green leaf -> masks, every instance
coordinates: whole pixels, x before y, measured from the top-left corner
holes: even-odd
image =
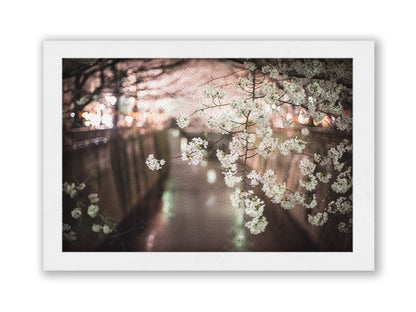
[[[206,132],[204,132],[203,135],[206,139],[208,135],[208,133]]]

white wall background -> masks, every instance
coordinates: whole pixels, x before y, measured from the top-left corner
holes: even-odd
[[[1,145],[0,190],[1,232],[0,283],[5,288],[1,291],[0,311],[24,311],[41,309],[45,311],[121,311],[125,310],[152,311],[179,309],[186,311],[259,311],[264,309],[287,311],[339,311],[393,309],[399,311],[414,309],[414,283],[416,269],[414,227],[416,205],[411,196],[415,191],[414,138],[416,115],[414,94],[416,66],[414,9],[409,1],[394,1],[388,6],[379,1],[288,1],[271,4],[261,0],[228,2],[213,0],[199,3],[195,1],[120,1],[3,1],[0,10],[1,52],[0,65]],[[42,182],[41,178],[42,76],[41,41],[46,39],[374,39],[376,43],[376,160],[376,273],[370,273],[104,273],[42,273],[41,268],[41,199]]]

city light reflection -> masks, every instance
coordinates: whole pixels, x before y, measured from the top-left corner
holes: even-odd
[[[207,172],[207,181],[210,185],[211,184],[215,183],[217,176],[215,171],[211,169],[210,168]]]
[[[206,205],[209,207],[211,207],[216,203],[217,199],[216,195],[211,194],[206,202]]]
[[[170,129],[170,134],[174,137],[176,138],[177,137],[180,135],[180,131],[177,129]]]
[[[181,138],[180,142],[180,146],[181,152],[183,152],[187,149],[186,148],[188,142],[187,138]]]
[[[172,191],[168,189],[168,190],[165,191],[162,196],[162,203],[163,205],[162,212],[165,220],[168,221],[174,216],[173,207],[174,209],[173,202],[173,195]]]
[[[244,227],[244,214],[243,210],[237,208],[234,212],[234,220],[232,230],[233,236],[232,241],[233,245],[233,249],[237,251],[246,250],[248,244],[246,231]]]

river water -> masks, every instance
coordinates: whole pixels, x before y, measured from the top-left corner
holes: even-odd
[[[266,206],[265,215],[268,219],[269,225],[264,233],[257,235],[251,235],[245,227],[241,209],[232,207],[229,196],[233,189],[225,187],[218,161],[208,161],[202,166],[191,166],[179,159],[173,159],[170,165],[170,171],[166,181],[160,184],[120,225],[120,235],[117,239],[103,245],[102,249],[109,251],[312,251],[317,249],[299,226],[293,220],[287,212],[276,215],[276,210]],[[171,143],[172,156],[179,152],[178,148],[179,138],[172,138]]]

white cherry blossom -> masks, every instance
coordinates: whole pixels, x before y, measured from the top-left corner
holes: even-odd
[[[190,123],[190,117],[186,115],[180,115],[182,116],[178,117],[176,121],[178,126],[183,129],[184,128],[186,128]]]
[[[79,207],[74,209],[71,212],[71,216],[75,219],[79,219],[81,217],[82,213],[81,207],[80,209]]]
[[[154,171],[155,170],[159,170],[163,168],[161,167],[165,164],[165,160],[163,159],[159,160],[155,158],[153,154],[149,154],[146,160],[146,164],[150,170]]]

